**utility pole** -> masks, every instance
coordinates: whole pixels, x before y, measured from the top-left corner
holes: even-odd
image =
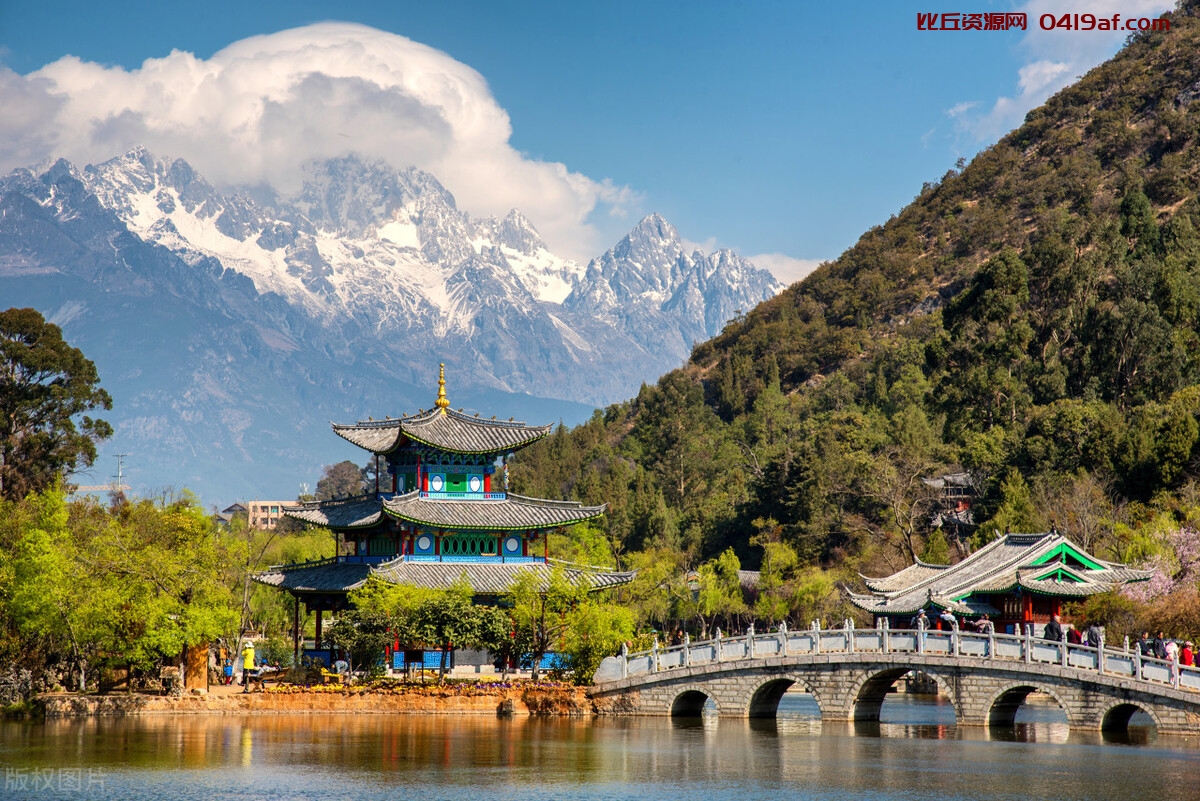
[[[115,454],[117,461],[117,467],[116,482],[114,487],[115,491],[122,491],[123,487],[123,459],[130,454],[118,454]]]

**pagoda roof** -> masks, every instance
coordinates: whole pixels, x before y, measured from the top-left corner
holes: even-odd
[[[1007,534],[990,543],[955,565],[931,565],[920,561],[888,577],[874,578],[862,577],[871,592],[866,594],[847,593],[851,602],[865,611],[883,615],[915,613],[918,609],[930,605],[963,615],[998,614],[998,610],[972,595],[1003,594],[1020,590],[1056,597],[1082,598],[1119,587],[1127,583],[1148,580],[1153,573],[1098,559],[1056,532],[1036,534]]]
[[[511,494],[499,500],[445,499],[423,497],[424,493],[415,491],[383,501],[383,510],[393,517],[416,524],[443,529],[494,531],[540,529],[569,525],[599,516],[604,512],[605,506],[585,506],[575,501],[558,501],[532,498]]]
[[[451,410],[436,408],[427,412],[393,419],[360,421],[353,425],[332,424],[333,431],[348,441],[373,453],[383,454],[392,452],[402,445],[406,440],[451,453],[470,454],[500,453],[520,449],[543,437],[551,431],[552,425],[530,426],[522,422],[486,419]]]
[[[407,561],[402,558],[376,566],[371,574],[393,584],[406,584],[435,589],[447,589],[464,576],[477,595],[502,595],[508,593],[519,576],[531,573],[538,579],[540,589],[545,590],[556,567],[555,563],[476,563]],[[586,583],[590,592],[629,583],[634,576],[634,572],[615,572],[558,563],[568,581],[575,583]]]
[[[338,500],[320,501],[281,507],[283,514],[305,522],[335,529],[365,528],[378,524],[383,518],[380,499],[373,495]]]
[[[333,558],[316,561],[289,565],[273,566],[262,572],[253,575],[254,580],[267,585],[294,592],[348,592],[364,585],[370,573],[371,564],[340,562]]]
[[[411,585],[434,589],[447,589],[464,576],[477,595],[503,595],[510,591],[519,575],[533,573],[544,591],[555,568],[561,569],[569,581],[586,584],[590,592],[629,583],[634,577],[634,572],[614,572],[596,568],[553,562],[499,563],[435,562],[406,561],[403,557],[377,565],[344,562],[328,559],[313,562],[275,566],[253,576],[256,582],[295,592],[348,592],[361,587],[373,576],[389,583]]]

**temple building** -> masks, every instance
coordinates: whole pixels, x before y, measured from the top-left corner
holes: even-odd
[[[333,530],[337,543],[336,556],[316,562],[273,567],[255,576],[256,581],[287,591],[295,600],[294,630],[299,651],[300,605],[317,614],[315,654],[328,660],[328,653],[322,653],[322,613],[346,608],[348,593],[364,585],[370,576],[394,583],[446,589],[463,575],[472,586],[477,602],[493,602],[508,592],[519,573],[532,572],[546,581],[555,567],[596,590],[627,583],[633,575],[555,563],[549,551],[549,532],[601,516],[605,507],[526,497],[508,492],[508,460],[512,454],[547,435],[552,427],[482,418],[449,409],[443,364],[434,408],[411,415],[332,426],[335,433],[376,457],[376,487],[367,495],[343,500],[315,502],[283,507],[282,514]]]
[[[847,593],[853,605],[873,615],[877,623],[886,618],[890,627],[906,629],[919,609],[924,608],[932,623],[944,609],[961,618],[976,619],[987,613],[998,633],[1019,633],[1032,624],[1037,634],[1053,615],[1062,613],[1062,604],[1121,587],[1128,583],[1148,580],[1153,573],[1098,559],[1056,532],[1037,534],[1005,534],[954,565],[936,565],[919,562],[885,578],[862,577],[870,591],[866,594]]]

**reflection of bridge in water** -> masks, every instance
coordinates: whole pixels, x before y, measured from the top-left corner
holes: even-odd
[[[1124,730],[1135,713],[1144,711],[1162,733],[1200,733],[1200,670],[1142,657],[1137,651],[1096,648],[1011,635],[988,635],[963,632],[844,628],[823,631],[815,628],[717,639],[607,658],[596,673],[590,694],[599,709],[613,715],[699,716],[710,699],[721,717],[774,717],[781,697],[791,688],[812,694],[824,721],[878,720],[881,706],[897,679],[914,670],[932,677],[953,705],[957,724],[969,726],[1012,726],[1019,708],[1032,692],[1051,696],[1061,707],[1072,730]]]

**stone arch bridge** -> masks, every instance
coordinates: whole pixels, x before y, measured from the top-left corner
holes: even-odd
[[[1073,730],[1125,729],[1134,713],[1145,712],[1162,733],[1200,733],[1200,670],[1142,657],[1136,651],[1095,648],[1036,639],[1028,635],[988,635],[960,632],[846,628],[812,630],[744,635],[607,658],[596,673],[589,693],[600,712],[618,715],[697,716],[710,698],[721,717],[774,717],[781,697],[792,687],[811,693],[826,721],[878,720],[883,700],[898,678],[914,670],[934,678],[953,706],[959,726],[1012,726],[1018,709],[1030,693],[1043,692],[1058,701]]]

